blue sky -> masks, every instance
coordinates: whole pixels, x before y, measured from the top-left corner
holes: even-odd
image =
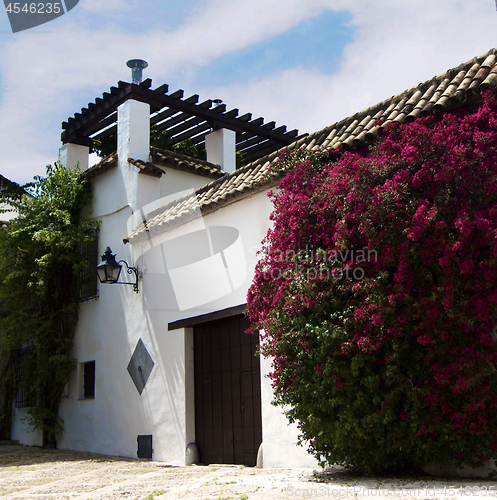
[[[311,68],[324,74],[329,74],[335,71],[343,55],[344,48],[353,41],[354,33],[354,27],[350,26],[351,16],[345,12],[326,11],[321,14],[299,23],[293,28],[231,54],[224,55],[209,65],[201,68],[194,79],[196,84],[220,85],[246,79],[260,78],[268,74],[292,68],[298,62],[303,62],[307,68]],[[323,50],[329,47],[333,50]]]
[[[229,106],[304,132],[313,132],[459,64],[496,46],[497,18],[494,0],[465,1],[461,0],[317,0],[243,0],[147,0],[82,0],[67,14],[37,28],[12,34],[5,10],[0,11],[0,144],[2,152],[0,174],[20,183],[30,181],[34,175],[44,175],[45,165],[56,160],[60,143],[61,123],[120,80],[130,81],[130,71],[125,64],[129,58],[143,58],[150,63],[143,76],[152,78],[154,87],[168,82],[171,92],[182,87],[186,94],[198,93],[201,99],[220,98]]]

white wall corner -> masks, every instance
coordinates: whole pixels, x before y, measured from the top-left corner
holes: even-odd
[[[234,131],[227,129],[220,129],[210,133],[205,136],[205,144],[207,155],[207,161],[220,165],[224,171],[229,173],[234,171],[236,168],[236,134]]]
[[[89,165],[89,147],[71,143],[67,143],[62,146],[59,150],[59,164],[63,166],[67,169],[74,169],[79,162],[79,167],[81,171],[87,170]]]

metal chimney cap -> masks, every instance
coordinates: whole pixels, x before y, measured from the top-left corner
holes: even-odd
[[[127,61],[127,66],[132,69],[143,69],[147,67],[148,67],[148,63],[144,60],[138,59],[132,59]]]
[[[146,61],[139,59],[133,59],[126,62],[127,66],[132,69],[132,84],[140,84],[142,81],[142,70],[147,67],[148,67],[148,63]]]

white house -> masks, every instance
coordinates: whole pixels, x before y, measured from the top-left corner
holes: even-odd
[[[147,457],[177,465],[191,461],[189,442],[197,444],[201,463],[231,463],[254,465],[262,443],[264,467],[315,466],[316,461],[296,444],[299,429],[288,423],[281,409],[271,406],[270,361],[253,356],[259,339],[244,333],[248,325],[243,313],[259,249],[269,227],[272,205],[267,193],[277,182],[264,183],[269,169],[284,148],[306,148],[310,150],[362,146],[375,139],[378,129],[391,121],[407,122],[432,113],[442,113],[481,102],[481,91],[497,89],[496,48],[486,54],[309,136],[298,137],[296,131],[289,133],[264,122],[208,102],[197,105],[198,95],[184,100],[181,92],[167,95],[167,85],[151,91],[149,81],[138,84],[121,84],[66,122],[60,159],[70,168],[79,162],[93,186],[93,205],[86,216],[102,221],[98,242],[99,256],[110,247],[117,258],[138,269],[138,291],[126,284],[98,284],[98,298],[82,302],[73,350],[79,366],[69,383],[60,409],[65,428],[57,441],[60,448],[131,457]],[[189,132],[199,144],[206,144],[208,162],[149,147],[149,129],[151,122],[172,131],[180,141]],[[117,128],[117,152],[89,169],[87,138],[94,134],[108,135]],[[41,444],[41,434],[27,432],[22,421],[26,408],[15,408],[12,438],[26,444]],[[246,150],[249,164],[235,171],[235,148]],[[123,265],[119,281],[134,282],[136,276]]]
[[[0,227],[3,227],[9,223],[9,221],[18,216],[18,212],[12,207],[5,203],[0,203],[0,210],[5,210],[5,212],[0,212]],[[13,182],[1,175],[0,176],[0,191],[4,190],[9,186],[16,185]],[[28,192],[24,193],[28,196],[30,196]]]

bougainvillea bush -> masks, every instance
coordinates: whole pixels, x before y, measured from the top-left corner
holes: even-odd
[[[272,381],[276,404],[286,405],[288,420],[298,423],[302,442],[322,464],[342,463],[367,473],[413,470],[429,462],[476,466],[497,455],[497,351],[494,343],[497,309],[497,105],[488,95],[482,105],[453,112],[441,118],[427,117],[408,124],[386,126],[373,147],[352,152],[329,152],[318,155],[299,151],[282,155],[276,168],[286,173],[277,192],[272,194],[275,207],[272,217],[274,224],[266,239],[247,300],[253,329],[263,329],[262,354],[273,357]]]

